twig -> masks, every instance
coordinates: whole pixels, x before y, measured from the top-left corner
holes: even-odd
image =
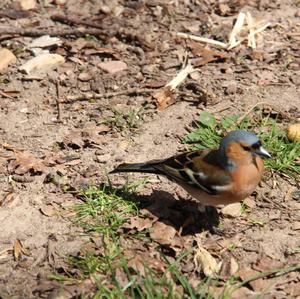
[[[37,37],[45,35],[54,36],[62,36],[60,37],[69,36],[76,36],[78,37],[87,35],[102,36],[107,36],[107,35],[104,30],[99,29],[95,28],[91,28],[85,29],[86,28],[74,29],[59,30],[35,29],[28,29],[16,28],[0,27],[0,36],[4,35],[25,36],[33,37]]]
[[[75,96],[69,96],[65,102],[81,101],[85,101],[93,99],[95,99],[110,98],[115,96],[126,95],[150,94],[155,90],[153,89],[146,89],[148,88],[143,89],[135,88],[131,88],[131,89],[115,92],[107,93],[103,94],[89,93],[83,95]]]
[[[230,292],[229,296],[229,298],[231,294],[243,286],[247,284],[252,281],[262,278],[265,278],[273,275],[276,277],[278,277],[291,272],[300,270],[300,264],[296,264],[296,265],[285,268],[278,269],[274,269],[268,270],[264,272],[260,273],[242,281],[242,282],[236,285]]]
[[[166,84],[166,87],[170,87],[171,92],[172,91],[176,89],[176,87],[180,85],[186,78],[189,74],[195,71],[195,70],[191,64],[187,63],[186,62],[186,66],[182,69],[181,70],[171,81]]]
[[[94,28],[102,29],[103,27],[103,26],[96,23],[95,22],[87,21],[82,20],[76,17],[72,17],[64,15],[52,15],[50,18],[54,21],[70,25],[71,24],[82,25]]]
[[[184,33],[180,32],[179,32],[175,34],[179,37],[190,39],[200,42],[207,43],[225,48],[227,47],[227,44],[222,42],[207,38],[197,36]]]
[[[0,95],[1,95],[6,98],[13,99],[15,98],[6,93],[2,91],[0,91]]]
[[[60,83],[57,79],[56,84],[56,96],[55,100],[56,98],[57,114],[57,122],[61,122],[61,115],[60,102],[61,92],[60,87]]]

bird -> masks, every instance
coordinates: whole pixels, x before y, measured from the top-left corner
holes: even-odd
[[[175,182],[183,188],[203,206],[215,206],[226,205],[241,201],[253,193],[261,179],[264,167],[263,157],[267,158],[271,158],[270,153],[263,147],[261,142],[257,136],[251,132],[243,130],[235,130],[230,132],[222,139],[218,148],[214,149],[209,149],[186,152],[161,160],[153,160],[141,163],[122,163],[109,173],[138,172],[162,175]]]

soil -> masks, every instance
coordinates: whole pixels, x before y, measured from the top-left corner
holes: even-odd
[[[39,1],[35,8],[19,18],[19,2],[2,1],[0,5],[0,40],[3,48],[8,48],[17,55],[17,62],[11,65],[0,77],[0,145],[0,216],[2,227],[0,237],[0,298],[35,298],[48,296],[47,276],[59,268],[65,255],[76,254],[87,240],[79,228],[70,221],[67,208],[80,201],[68,191],[107,181],[106,173],[122,162],[131,162],[168,157],[186,149],[181,141],[201,111],[209,111],[218,116],[222,114],[242,114],[258,102],[290,117],[294,121],[299,117],[300,61],[299,51],[300,3],[295,1],[153,1],[149,4],[145,1],[67,1],[60,6],[58,1]],[[278,176],[263,183],[257,189],[251,217],[267,224],[250,226],[245,218],[221,217],[222,227],[239,245],[233,253],[241,269],[251,268],[262,260],[271,260],[283,267],[299,262],[299,199],[294,182]],[[205,64],[183,82],[175,93],[177,102],[159,112],[156,101],[151,95],[174,77],[180,70],[185,54],[196,64],[196,44],[175,36],[177,31],[226,41],[234,20],[240,10],[252,12],[253,18],[272,23],[262,34],[256,50],[249,49],[245,43],[229,51],[217,49],[229,56]],[[51,47],[50,52],[65,56],[65,62],[52,70],[26,75],[18,68],[33,56],[27,46],[38,34],[29,33],[40,30],[61,38],[62,45]],[[153,200],[168,197],[183,199],[188,197],[181,189],[165,179],[153,177],[140,192],[140,196],[150,195]],[[300,298],[299,273],[283,278],[279,287],[270,292],[270,298]],[[74,30],[80,27],[102,31],[98,37],[60,36],[63,29]],[[119,60],[126,63],[127,69],[114,73],[104,70],[98,64],[112,60]],[[63,23],[50,19],[55,13],[92,23],[94,28],[86,24]],[[20,34],[2,34],[3,28],[28,30]],[[116,110],[128,115],[118,123],[109,119],[116,116]],[[91,92],[102,95],[101,99],[78,99]],[[125,181],[125,176],[113,176],[113,182],[117,185]],[[138,113],[133,125],[128,123],[130,111]],[[21,259],[16,250],[18,239],[24,248]],[[209,234],[205,249],[212,247],[214,236]],[[68,181],[52,184],[57,175],[63,176]],[[131,180],[144,176],[132,173]],[[226,4],[224,12],[221,2]],[[126,92],[133,89],[138,92]],[[223,237],[230,241],[231,237]]]

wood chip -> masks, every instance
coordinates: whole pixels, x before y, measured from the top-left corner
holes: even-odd
[[[49,35],[45,35],[33,40],[28,46],[28,48],[44,48],[57,45],[61,45],[62,41],[59,38],[55,37],[50,37]]]
[[[2,74],[6,72],[9,65],[16,63],[17,59],[15,55],[9,50],[5,48],[4,48],[0,50],[0,74]]]
[[[48,53],[50,54],[42,54],[38,56],[31,59],[21,66],[19,69],[27,74],[29,74],[33,72],[33,71],[42,72],[48,71],[48,70],[57,66],[65,62],[65,61],[64,57],[58,54],[52,54]]]
[[[19,4],[21,9],[26,11],[27,10],[32,10],[36,8],[36,0],[20,0],[18,4]]]

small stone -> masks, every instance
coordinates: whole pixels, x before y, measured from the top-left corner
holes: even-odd
[[[237,92],[237,83],[234,81],[231,82],[230,81],[226,87],[225,92],[227,95],[234,94]]]
[[[222,214],[225,215],[232,217],[237,217],[241,216],[241,204],[239,203],[234,203],[226,206],[221,210]]]
[[[111,156],[110,154],[102,154],[104,155],[100,155],[96,157],[96,161],[99,163],[104,163],[104,164],[108,162],[110,160]]]
[[[79,80],[83,82],[84,82],[88,81],[92,79],[92,75],[90,73],[84,72],[82,73],[80,73],[78,77]]]
[[[9,65],[14,63],[18,60],[17,59],[13,53],[9,50],[4,48],[2,49],[0,49],[0,74],[1,74],[5,73]]]
[[[22,11],[23,10],[30,10],[35,9],[36,5],[36,0],[20,0],[19,4]]]

